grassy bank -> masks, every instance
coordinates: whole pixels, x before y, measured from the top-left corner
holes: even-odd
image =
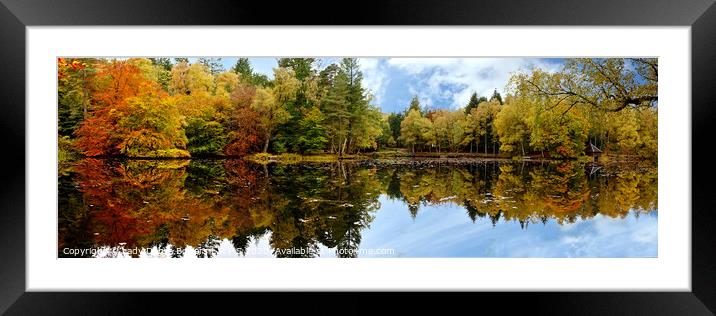
[[[282,163],[318,162],[335,162],[341,160],[360,160],[370,158],[363,155],[344,155],[341,157],[336,154],[324,154],[304,155],[288,153],[278,154],[259,153],[246,156],[245,159],[254,162],[264,164],[273,162]]]
[[[407,150],[401,149],[388,149],[370,153],[360,154],[367,157],[379,159],[382,158],[465,158],[488,159],[509,159],[510,155],[496,154],[473,153],[455,152],[417,152],[413,153]]]

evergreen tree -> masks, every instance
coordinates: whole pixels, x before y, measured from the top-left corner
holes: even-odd
[[[209,71],[212,75],[216,75],[224,71],[223,65],[221,61],[221,58],[199,58],[198,61],[199,63],[204,65]]]
[[[425,114],[423,110],[421,108],[419,100],[417,95],[414,95],[407,110],[406,109],[406,114],[412,110],[416,110],[417,111],[422,115],[424,115]]]
[[[393,138],[397,143],[397,145],[401,145],[399,140],[401,135],[400,130],[400,126],[405,117],[406,116],[402,113],[391,113],[388,119],[391,133]]]
[[[328,134],[330,139],[331,151],[339,153],[339,155],[343,155],[347,141],[350,115],[348,108],[348,79],[346,74],[342,71],[337,71],[327,95],[323,102],[325,117],[325,123],[328,128]]]
[[[504,104],[501,96],[499,92],[495,89],[492,96],[491,95],[490,101],[495,100],[497,100],[500,104],[500,105]]]
[[[149,58],[149,59],[152,63],[153,64],[158,66],[167,71],[171,71],[173,65],[170,59],[168,58]]]
[[[476,92],[473,92],[472,96],[471,94],[470,100],[468,104],[465,108],[465,114],[469,114],[473,108],[476,108],[479,104],[483,102],[487,102],[487,100],[484,96],[478,97]]]
[[[290,68],[294,70],[295,75],[297,79],[302,81],[314,73],[313,64],[316,58],[280,58],[277,62],[279,67]]]
[[[239,75],[242,79],[246,80],[248,78],[249,82],[251,82],[251,78],[253,77],[253,69],[248,58],[239,58],[236,63],[232,68],[233,69],[230,70]]]

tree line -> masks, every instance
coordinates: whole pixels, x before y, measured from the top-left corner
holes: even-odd
[[[364,88],[358,59],[345,58],[321,68],[315,58],[279,58],[272,79],[254,71],[248,59],[241,57],[231,69],[225,71],[219,58],[200,58],[191,63],[187,58],[133,58],[125,59],[79,58],[58,58],[58,127],[60,155],[107,156],[150,157],[235,156],[261,152],[310,154],[314,153],[351,154],[397,147],[412,152],[468,152],[515,156],[538,155],[548,157],[571,158],[583,155],[586,144],[591,143],[606,151],[655,158],[657,152],[658,64],[656,59],[567,59],[560,71],[550,73],[537,69],[512,74],[503,96],[496,92],[488,99],[474,93],[462,109],[424,108],[415,96],[404,112],[383,114],[372,102],[372,95]]]

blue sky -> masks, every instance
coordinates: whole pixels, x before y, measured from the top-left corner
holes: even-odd
[[[417,95],[422,105],[428,105],[433,108],[448,108],[455,109],[464,106],[473,92],[489,97],[495,89],[502,93],[511,74],[517,71],[524,71],[537,67],[547,71],[555,71],[562,67],[563,59],[557,58],[359,58],[360,65],[364,78],[364,85],[374,97],[372,102],[386,112],[399,112],[405,109],[413,96]],[[249,58],[255,72],[266,74],[271,78],[273,68],[277,66],[276,58]],[[337,58],[318,58],[317,67],[322,68],[337,60]],[[235,64],[237,57],[221,58],[226,70]]]

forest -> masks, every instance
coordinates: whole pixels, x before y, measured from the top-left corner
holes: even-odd
[[[320,68],[315,58],[279,58],[272,78],[254,71],[249,59],[241,57],[231,69],[224,70],[219,58],[139,58],[117,59],[95,58],[58,58],[58,153],[60,162],[81,157],[158,157],[171,158],[194,157],[240,157],[256,153],[345,156],[392,150],[409,155],[424,153],[465,153],[504,157],[533,156],[558,159],[583,157],[588,144],[593,144],[605,153],[655,160],[658,146],[658,60],[654,58],[567,58],[559,71],[549,72],[536,68],[512,73],[503,95],[496,91],[489,97],[473,93],[462,108],[452,109],[439,106],[423,106],[416,95],[402,112],[384,113],[373,102],[372,93],[364,86],[358,58],[344,58]]]

